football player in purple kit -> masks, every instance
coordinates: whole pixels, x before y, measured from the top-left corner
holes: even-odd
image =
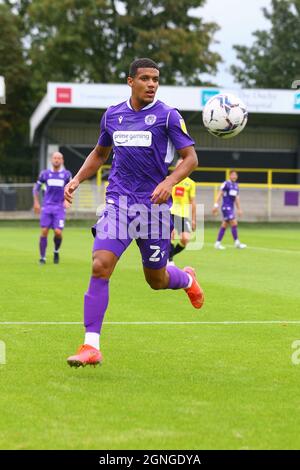
[[[238,224],[235,214],[234,207],[236,205],[238,215],[241,216],[242,212],[240,205],[239,192],[239,187],[237,182],[238,174],[235,170],[231,170],[229,174],[229,180],[224,182],[221,186],[220,190],[218,194],[212,211],[215,216],[218,212],[218,210],[221,198],[223,198],[222,207],[223,222],[222,223],[219,231],[217,240],[214,245],[216,249],[222,250],[226,249],[221,243],[227,227],[230,223],[232,234],[236,248],[243,249],[248,246],[239,241],[237,228]]]
[[[135,238],[141,254],[145,278],[152,289],[184,289],[195,308],[201,308],[204,301],[204,294],[196,278],[195,271],[188,266],[182,270],[174,266],[166,266],[170,244],[171,225],[169,222],[167,238],[160,233],[152,234],[152,224],[148,222],[155,208],[162,208],[170,223],[170,212],[172,187],[190,174],[198,163],[193,141],[186,131],[184,120],[176,109],[170,107],[155,98],[159,83],[159,67],[150,59],[136,59],[131,65],[127,82],[131,90],[131,97],[126,101],[108,108],[101,119],[99,141],[81,168],[65,189],[65,199],[71,204],[74,192],[81,182],[95,174],[106,161],[112,148],[114,153],[113,162],[106,194],[106,206],[96,226],[96,234],[93,249],[93,258],[92,273],[88,289],[84,297],[84,313],[85,339],[77,354],[67,359],[68,364],[75,367],[100,364],[102,360],[100,349],[100,333],[109,297],[109,280],[119,259],[131,242]],[[140,225],[143,230],[143,236],[132,236],[127,229],[133,219],[132,215],[137,205],[147,218],[147,223]],[[183,161],[168,177],[168,170],[177,150]],[[126,236],[120,236],[120,230],[124,232],[126,227]],[[119,230],[117,237],[114,228]],[[122,200],[126,200],[125,207]]]
[[[39,177],[33,189],[34,207],[34,212],[41,215],[40,220],[41,232],[39,244],[40,254],[40,264],[46,264],[46,253],[48,232],[51,227],[54,231],[54,257],[53,259],[55,264],[59,264],[59,251],[62,241],[62,231],[64,227],[65,217],[65,210],[68,204],[64,200],[64,187],[71,180],[72,176],[70,172],[62,167],[64,162],[63,155],[59,152],[53,152],[51,159],[52,168],[44,170],[40,173]],[[39,192],[43,184],[46,188],[41,209],[39,201]]]

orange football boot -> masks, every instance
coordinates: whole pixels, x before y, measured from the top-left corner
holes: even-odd
[[[182,270],[189,274],[190,274],[193,280],[192,283],[191,287],[184,289],[189,297],[190,300],[195,309],[199,309],[203,306],[204,300],[204,293],[201,287],[196,278],[196,274],[194,269],[190,267],[186,267]]]
[[[99,364],[100,366],[102,362],[102,355],[100,351],[99,351],[95,348],[89,345],[84,344],[79,347],[77,354],[73,356],[71,356],[67,359],[67,363],[72,367],[84,367],[87,365],[93,365],[94,367]]]

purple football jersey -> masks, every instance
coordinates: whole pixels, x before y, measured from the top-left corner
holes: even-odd
[[[109,107],[102,117],[100,127],[100,133],[98,144],[104,146],[113,146],[113,161],[107,191],[107,196],[112,198],[125,194],[131,202],[138,202],[149,203],[151,194],[155,188],[167,175],[169,167],[174,158],[175,151],[195,144],[188,134],[182,117],[176,109],[170,107],[158,100],[137,111],[132,108],[129,100],[118,105]]]
[[[54,171],[51,169],[46,169],[41,172],[37,181],[34,187],[34,192],[37,193],[40,189],[43,184],[45,184],[46,189],[42,203],[43,207],[53,205],[59,206],[63,206],[64,198],[64,188],[67,183],[71,180],[72,176],[69,170],[62,169],[58,171]]]
[[[223,200],[222,209],[230,209],[234,207],[235,200],[239,193],[239,187],[237,182],[233,182],[229,180],[224,182],[221,186],[221,190],[223,193]]]

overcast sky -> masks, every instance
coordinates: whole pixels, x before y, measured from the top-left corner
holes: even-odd
[[[268,29],[270,24],[264,17],[262,11],[262,7],[269,7],[272,0],[206,0],[206,6],[193,10],[193,14],[200,13],[202,18],[207,21],[214,21],[222,28],[216,33],[215,38],[220,43],[213,46],[213,50],[218,51],[223,58],[224,63],[219,66],[219,74],[215,77],[208,77],[220,86],[228,88],[239,88],[240,86],[234,82],[233,78],[229,72],[230,65],[237,62],[235,52],[232,48],[232,44],[249,45],[253,44],[253,39],[252,32],[259,29]]]

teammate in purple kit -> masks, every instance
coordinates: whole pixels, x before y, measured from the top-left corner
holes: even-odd
[[[221,244],[221,242],[229,223],[236,248],[243,249],[248,246],[239,241],[237,227],[238,223],[235,214],[234,207],[236,204],[238,215],[241,216],[242,212],[240,205],[239,191],[239,187],[237,182],[238,174],[235,170],[231,170],[229,176],[229,180],[224,182],[221,186],[220,190],[218,193],[213,209],[213,213],[215,216],[218,212],[219,205],[221,198],[223,198],[222,205],[221,210],[222,208],[223,221],[220,228],[218,235],[217,241],[215,243],[215,248],[221,250],[227,249]]]
[[[41,233],[39,245],[40,251],[40,264],[46,264],[46,253],[48,232],[51,227],[54,231],[54,263],[59,264],[59,251],[62,241],[62,231],[64,227],[66,203],[64,200],[64,186],[69,183],[72,177],[71,173],[63,168],[64,161],[63,156],[60,152],[54,152],[51,159],[52,169],[47,169],[42,171],[33,189],[34,207],[34,212],[41,215],[40,219]],[[39,201],[39,192],[43,184],[46,188],[41,209]]]
[[[194,147],[194,142],[186,131],[184,120],[176,109],[170,107],[155,98],[159,82],[159,67],[150,59],[136,59],[131,65],[127,82],[132,91],[130,99],[115,106],[109,107],[102,117],[100,127],[100,136],[97,144],[77,174],[65,188],[65,199],[71,204],[74,192],[81,182],[95,174],[106,161],[112,148],[114,153],[113,162],[106,194],[106,206],[95,228],[92,274],[88,290],[84,298],[84,311],[85,339],[77,354],[68,358],[69,365],[76,367],[101,363],[102,357],[100,350],[100,333],[109,298],[109,280],[119,259],[134,238],[141,253],[145,279],[153,289],[184,289],[188,295],[193,306],[200,309],[203,304],[204,295],[192,268],[187,267],[182,270],[174,266],[166,267],[170,243],[171,225],[169,224],[167,237],[162,236],[161,230],[152,234],[153,224],[148,222],[157,208],[162,210],[158,217],[161,223],[165,215],[170,223],[171,194],[173,186],[190,174],[197,165],[198,160]],[[141,233],[138,237],[129,232],[135,221],[134,215],[138,210],[147,222],[140,224]],[[177,150],[183,162],[168,176],[168,168],[174,157]]]

